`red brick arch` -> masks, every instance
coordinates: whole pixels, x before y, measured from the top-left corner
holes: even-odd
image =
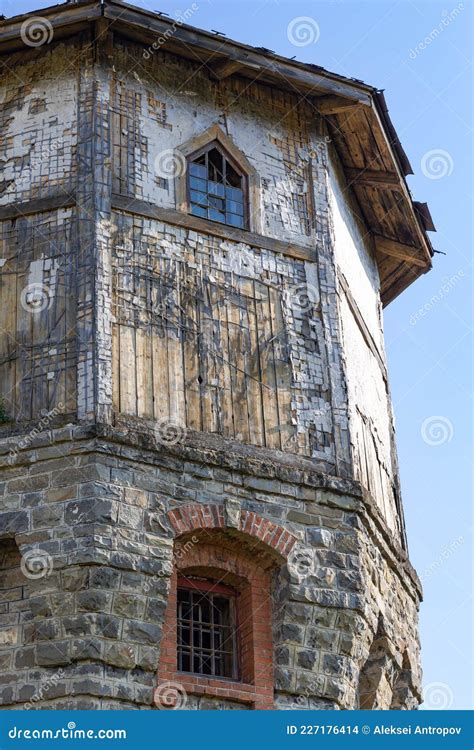
[[[178,536],[203,528],[211,529],[226,529],[225,505],[192,503],[168,512],[168,517],[173,528]],[[240,510],[239,525],[234,528],[250,536],[258,539],[286,559],[297,541],[296,537],[282,527],[252,511]]]
[[[228,700],[241,704],[245,708],[269,710],[273,708],[274,683],[273,668],[271,575],[268,566],[264,569],[255,555],[243,546],[239,548],[225,546],[226,529],[231,528],[263,543],[276,553],[276,559],[283,562],[297,541],[295,537],[283,528],[251,511],[241,511],[235,523],[228,527],[224,505],[202,504],[195,503],[171,510],[167,515],[178,539],[201,529],[212,529],[222,534],[201,537],[192,544],[183,547],[179,556],[175,556],[173,572],[161,644],[156,697],[162,687],[171,683],[189,695]],[[178,577],[197,570],[217,580],[230,581],[238,591],[238,614],[241,660],[241,680],[235,681],[177,672],[176,614]]]

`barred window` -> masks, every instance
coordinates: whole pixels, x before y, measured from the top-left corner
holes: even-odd
[[[224,154],[214,141],[196,154],[190,157],[188,167],[188,186],[190,210],[193,215],[241,228],[246,228],[247,224],[246,189],[246,179],[236,163]]]
[[[202,675],[238,679],[236,643],[235,596],[231,590],[209,581],[187,581],[185,585],[179,585],[177,593],[177,628],[178,632],[177,645],[178,671]]]

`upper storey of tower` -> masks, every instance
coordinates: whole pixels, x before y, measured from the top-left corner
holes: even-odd
[[[161,142],[174,148],[180,144],[171,133],[173,113],[176,117],[185,102],[198,104],[196,114],[185,113],[190,118],[209,115],[221,91],[234,89],[234,99],[247,99],[246,107],[232,106],[227,127],[244,131],[239,139],[243,147],[250,146],[252,163],[260,156],[268,163],[261,173],[262,189],[273,190],[276,177],[272,172],[272,151],[283,155],[287,172],[293,172],[293,182],[297,184],[312,156],[310,131],[324,133],[338,159],[345,177],[345,188],[357,202],[357,214],[363,220],[370,235],[371,250],[377,262],[382,302],[386,305],[431,266],[432,248],[426,232],[434,229],[427,205],[412,200],[405,179],[412,169],[389,117],[383,93],[361,81],[334,74],[317,65],[305,64],[282,57],[267,49],[252,47],[188,25],[194,14],[194,5],[176,20],[157,13],[151,13],[116,0],[97,2],[69,2],[0,22],[0,52],[23,54],[29,49],[45,54],[59,40],[69,39],[69,45],[77,43],[73,38],[89,32],[98,39],[106,55],[112,55],[110,30],[125,43],[120,54],[123,64],[128,64],[136,81],[152,59],[158,60],[165,52],[175,57],[175,75],[168,73],[162,82],[155,78],[162,90],[170,84],[168,103],[161,94],[154,110],[153,95],[142,115],[158,123],[164,118]],[[274,217],[269,206],[261,224],[256,220],[250,227],[265,234],[310,247],[316,234],[313,206],[306,196],[312,186],[305,183],[281,196]],[[262,153],[258,152],[256,141],[261,137],[257,122],[262,129],[268,124],[259,115],[258,91],[271,86],[273,99],[280,97],[280,124],[300,122],[293,145],[276,134],[262,141]],[[154,185],[136,184],[136,193],[163,206],[167,204],[166,196],[162,195],[155,174]],[[255,118],[255,130],[244,128],[241,109],[246,110],[246,119]],[[119,174],[116,178],[129,190],[133,177]],[[188,78],[179,77],[178,60],[189,74]],[[196,129],[182,127],[183,140]],[[284,210],[287,202],[298,207],[294,212]],[[129,117],[130,111],[125,95],[123,102]],[[169,204],[176,204],[176,198],[169,194]],[[136,147],[145,149],[143,129],[142,141]],[[124,41],[137,43],[132,47]],[[74,61],[70,60],[72,74]]]
[[[404,179],[411,170],[388,117],[383,95],[365,84],[234,42],[128,5],[107,0],[64,4],[0,22],[0,145],[0,397],[5,418],[1,430],[21,432],[27,423],[90,422],[148,430],[165,447],[192,443],[225,457],[240,449],[243,460],[280,461],[321,471],[343,493],[337,478],[360,483],[374,499],[390,530],[404,539],[396,458],[380,309],[431,267],[431,247],[425,231],[433,228],[427,207],[412,201]]]

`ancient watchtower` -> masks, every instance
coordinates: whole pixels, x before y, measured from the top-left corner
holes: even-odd
[[[177,21],[111,0],[69,3],[0,22],[0,393],[1,399],[0,564],[0,701],[3,707],[48,706],[75,708],[415,708],[421,699],[417,612],[422,590],[407,555],[380,310],[431,266],[430,217],[425,205],[412,202],[405,180],[411,168],[392,127],[382,93],[365,84],[191,27],[194,5]]]

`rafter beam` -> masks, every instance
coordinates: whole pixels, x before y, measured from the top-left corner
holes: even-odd
[[[418,266],[426,268],[427,264],[425,260],[414,253],[422,252],[421,248],[417,248],[399,242],[389,238],[384,237],[380,235],[374,235],[376,250],[381,253],[407,262]]]
[[[400,179],[396,172],[389,172],[382,170],[359,169],[346,167],[345,172],[346,176],[349,181],[358,185],[376,187],[395,187],[400,186]]]
[[[322,115],[331,115],[340,113],[361,105],[361,102],[334,95],[328,95],[324,96],[318,97],[315,100],[316,107]]]
[[[228,58],[230,59],[222,60],[212,65],[209,65],[210,75],[214,80],[222,80],[230,76],[241,68],[242,68],[242,61],[237,60]]]

